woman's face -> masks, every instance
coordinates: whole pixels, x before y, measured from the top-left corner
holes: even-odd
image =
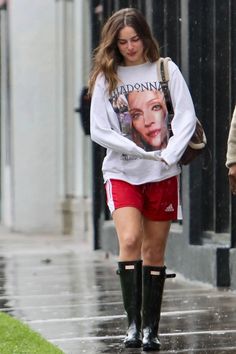
[[[143,54],[144,49],[143,42],[132,27],[128,26],[127,26],[120,30],[118,37],[117,45],[120,52],[124,59],[124,62],[126,66],[136,65],[141,64],[145,62]]]
[[[160,149],[165,147],[167,143],[167,128],[165,120],[166,114],[167,113],[163,95],[160,91],[151,91],[147,90],[142,92],[132,91],[128,96],[129,111],[132,119],[132,124],[135,129],[141,136],[144,141],[148,144],[157,149]]]

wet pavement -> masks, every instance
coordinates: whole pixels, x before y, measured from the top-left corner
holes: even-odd
[[[131,354],[142,353],[142,349],[124,349],[122,342],[126,326],[126,319],[124,314],[118,277],[115,273],[116,269],[116,257],[108,255],[101,251],[92,251],[90,246],[86,241],[70,236],[31,236],[7,234],[0,232],[0,306],[1,310],[9,313],[22,320],[68,354],[126,353]],[[168,279],[165,286],[160,327],[160,337],[162,344],[162,350],[158,353],[236,353],[236,293],[225,289],[218,290],[207,284],[188,281],[178,274],[175,279]]]

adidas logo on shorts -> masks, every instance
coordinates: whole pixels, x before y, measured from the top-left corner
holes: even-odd
[[[173,205],[171,204],[167,206],[165,210],[165,212],[173,212],[174,210]]]

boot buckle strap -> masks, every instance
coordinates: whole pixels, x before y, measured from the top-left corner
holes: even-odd
[[[171,273],[169,274],[165,274],[165,278],[175,278],[176,276],[176,274],[175,273]]]

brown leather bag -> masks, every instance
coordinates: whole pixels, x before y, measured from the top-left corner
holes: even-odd
[[[179,162],[182,165],[186,165],[190,164],[193,160],[203,152],[206,146],[207,142],[206,136],[202,125],[197,118],[196,126],[195,130],[190,140],[186,149]],[[168,62],[172,59],[168,57],[164,58],[160,58],[157,62],[157,68],[158,78],[164,94],[167,108],[168,112],[168,128],[171,136],[173,133],[171,127],[171,122],[174,115],[174,111],[168,85],[169,78],[168,69]]]

